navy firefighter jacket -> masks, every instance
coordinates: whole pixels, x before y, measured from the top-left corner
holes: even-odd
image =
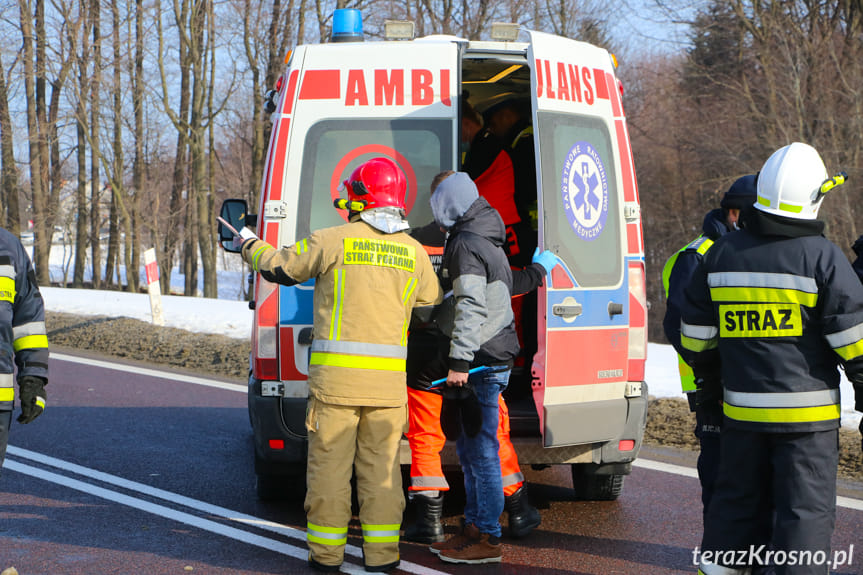
[[[45,325],[43,300],[35,280],[35,275],[29,258],[18,238],[8,231],[0,227],[0,410],[9,411],[13,409],[14,396],[13,375],[17,364],[17,377],[34,376],[48,380],[48,344]]]
[[[836,365],[843,364],[851,382],[863,381],[863,289],[842,250],[821,235],[824,223],[812,220],[793,220],[750,209],[744,230],[720,237],[705,256],[686,290],[681,323],[681,344],[696,372],[720,366],[726,425],[742,429],[772,432],[800,432],[836,429],[840,420],[839,374]],[[855,382],[858,399],[863,391]]]

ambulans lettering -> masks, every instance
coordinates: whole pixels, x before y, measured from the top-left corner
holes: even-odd
[[[300,100],[327,99],[340,99],[341,95],[339,85],[344,87],[344,106],[424,106],[433,104],[436,100],[447,106],[452,106],[450,82],[451,78],[450,69],[442,69],[436,72],[428,69],[376,69],[372,70],[358,69],[349,69],[342,74],[342,70],[307,70],[305,74],[299,96]],[[332,83],[326,87],[316,85],[324,81]],[[406,92],[410,97],[406,99]]]
[[[721,319],[720,332],[720,338],[751,337],[785,337],[802,335],[802,319],[799,305],[789,304],[743,304],[739,305],[719,305],[719,315]]]
[[[370,265],[395,268],[413,273],[416,266],[416,254],[414,246],[389,241],[364,238],[344,238],[344,264],[349,265]]]
[[[603,70],[596,68],[590,68],[562,62],[555,62],[548,60],[536,59],[537,85],[537,97],[546,99],[576,102],[593,105],[596,99],[609,99],[608,90],[606,83],[606,74]]]

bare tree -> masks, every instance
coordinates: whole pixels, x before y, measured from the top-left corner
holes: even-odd
[[[6,74],[5,67],[0,59],[0,164],[3,168],[0,172],[0,197],[2,201],[1,211],[5,209],[5,218],[3,218],[3,227],[16,235],[20,234],[19,196],[20,190],[18,179],[18,172],[15,165],[12,123],[9,107]]]

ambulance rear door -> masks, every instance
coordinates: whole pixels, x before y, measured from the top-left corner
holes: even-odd
[[[358,165],[374,157],[389,157],[397,163],[407,176],[407,218],[412,227],[420,227],[433,221],[429,203],[429,188],[432,178],[442,170],[457,169],[459,42],[443,37],[437,41],[333,43],[300,47],[294,52],[290,74],[296,74],[295,94],[289,104],[291,123],[284,169],[285,193],[281,200],[283,209],[269,211],[285,215],[280,236],[281,245],[290,245],[314,231],[346,222],[347,211],[334,209],[333,203],[343,182]],[[313,281],[299,286],[281,287],[279,320],[280,376],[283,381],[305,379],[307,374]]]
[[[609,53],[591,44],[531,31],[527,58],[532,67],[533,123],[538,164],[539,244],[557,254],[561,263],[552,271],[552,279],[539,292],[539,344],[532,368],[533,390],[545,447],[607,442],[621,439],[627,420],[627,382],[630,306],[628,280],[624,186],[624,177],[631,177],[630,153],[625,150],[626,169],[622,168],[619,141],[616,134],[615,115],[622,116],[614,67]]]

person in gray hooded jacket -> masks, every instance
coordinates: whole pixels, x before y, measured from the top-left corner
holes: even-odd
[[[545,252],[534,257],[535,265],[514,276],[504,251],[505,229],[501,217],[478,192],[474,183],[465,172],[443,172],[436,177],[432,185],[431,207],[436,223],[448,233],[439,275],[444,292],[452,292],[438,309],[435,320],[442,332],[450,338],[446,384],[450,390],[469,390],[481,418],[472,425],[463,415],[456,445],[458,456],[464,472],[466,497],[464,530],[449,540],[431,545],[443,561],[458,563],[488,563],[501,561],[499,517],[504,508],[497,435],[499,394],[506,388],[514,359],[520,351],[511,304],[511,294],[527,292],[541,282],[542,270],[550,270],[557,261],[553,253]],[[470,368],[486,366],[486,371],[469,374]],[[512,284],[516,282],[532,283],[531,287]]]

